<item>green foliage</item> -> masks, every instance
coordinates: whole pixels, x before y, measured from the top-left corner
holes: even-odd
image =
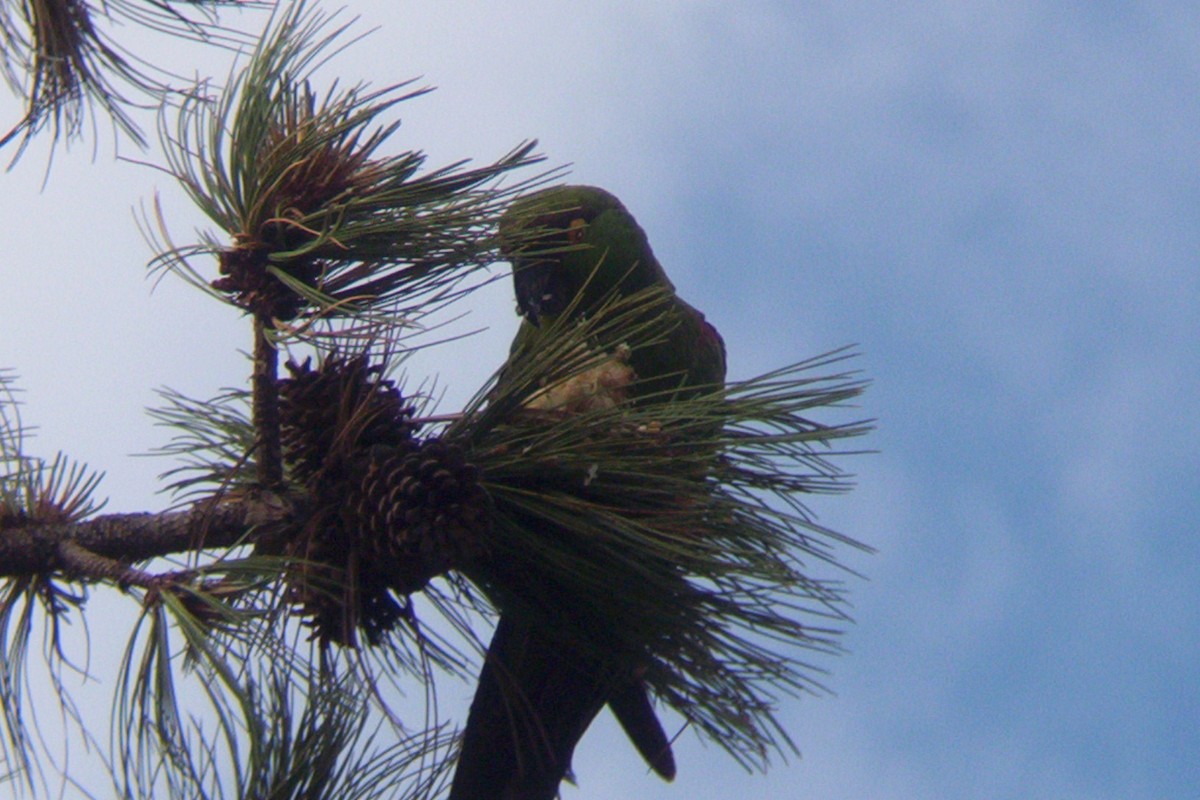
[[[164,388],[157,391],[163,405],[147,410],[157,424],[173,431],[170,442],[156,449],[154,455],[170,457],[177,465],[162,473],[159,478],[171,481],[163,487],[181,499],[194,498],[210,493],[215,489],[241,489],[249,485],[253,478],[252,471],[247,468],[247,455],[253,448],[254,432],[249,413],[249,392],[243,389],[229,389],[215,397],[204,400],[190,398],[172,389]]]
[[[540,386],[589,369],[608,356],[588,349],[587,343],[623,331],[634,349],[664,335],[663,319],[645,311],[670,298],[652,290],[615,302],[579,325],[560,321],[545,337],[547,349],[498,379],[446,434],[469,441],[496,509],[491,557],[464,568],[502,607],[522,606],[575,647],[646,654],[651,665],[645,677],[663,699],[744,764],[765,767],[768,751],[794,749],[774,715],[777,692],[821,691],[820,671],[801,655],[806,651],[836,653],[839,628],[849,621],[841,582],[816,576],[815,563],[839,567],[837,547],[868,548],[820,525],[804,503],[810,495],[849,489],[848,477],[830,459],[847,454],[836,442],[867,432],[867,423],[826,426],[809,420],[809,411],[841,405],[860,394],[865,384],[851,373],[813,374],[850,356],[844,350],[667,403],[601,407],[587,413],[549,416],[521,408]]]
[[[162,477],[179,500],[216,503],[253,499],[286,509],[302,522],[281,530],[253,525],[232,549],[196,549],[164,571],[116,579],[114,570],[84,577],[127,593],[141,608],[118,675],[108,764],[120,797],[429,797],[438,790],[452,756],[452,730],[436,718],[437,678],[472,674],[480,619],[518,605],[572,646],[637,653],[658,696],[745,766],[765,767],[771,755],[796,749],[776,716],[779,695],[822,691],[816,655],[837,654],[840,629],[849,621],[840,559],[844,550],[869,548],[820,524],[807,506],[811,496],[849,489],[845,440],[868,432],[867,422],[827,425],[814,418],[854,400],[865,387],[840,350],[729,385],[700,386],[669,403],[615,402],[571,413],[529,402],[541,391],[613,360],[613,342],[638,350],[669,341],[679,325],[668,283],[623,296],[589,293],[587,311],[546,320],[541,344],[513,358],[459,414],[416,420],[392,441],[378,435],[382,411],[414,401],[385,379],[412,349],[434,345],[420,321],[468,293],[499,254],[498,218],[513,200],[558,174],[513,179],[514,171],[538,162],[528,142],[481,168],[460,162],[428,170],[419,150],[387,154],[399,123],[380,120],[425,91],[406,82],[385,87],[321,85],[318,72],[342,45],[347,29],[305,2],[280,4],[253,53],[224,87],[199,86],[159,119],[169,171],[216,228],[195,245],[171,246],[161,214],[153,221],[162,242],[151,268],[175,275],[254,318],[253,385],[200,401],[166,389],[151,416],[173,436],[159,451],[177,461]],[[292,576],[305,574],[304,590],[336,610],[353,607],[356,572],[299,540],[311,518],[346,536],[326,541],[359,543],[371,530],[344,499],[367,497],[373,526],[410,545],[418,511],[437,521],[437,499],[400,497],[436,484],[441,466],[430,457],[430,475],[404,473],[402,459],[435,439],[466,459],[452,477],[477,480],[488,500],[479,550],[446,555],[444,571],[416,592],[384,584],[396,623],[358,649],[352,636],[314,640]],[[0,585],[0,700],[3,704],[3,763],[39,792],[25,672],[35,620],[49,620],[46,646],[56,687],[64,664],[57,627],[87,596],[64,589],[79,575],[51,574],[6,578]],[[39,523],[71,525],[95,514],[98,476],[60,455],[48,463],[29,455],[9,375],[0,376],[0,537]],[[329,436],[281,438],[277,348],[312,351],[317,367],[359,362],[368,380],[330,394],[336,409],[304,409],[291,420],[334,420]],[[73,130],[79,108],[57,102],[107,90],[98,63],[141,85],[102,49],[98,57],[38,68],[26,129]],[[427,702],[416,724],[387,702],[407,692]],[[278,481],[265,481],[250,459],[277,459]],[[209,279],[199,257],[215,258],[220,276]],[[105,109],[125,128],[120,97]],[[12,41],[12,16],[0,18],[0,34]],[[62,691],[64,716],[78,718],[68,692]],[[400,463],[384,477],[356,471]]]
[[[18,786],[33,788],[46,778],[34,756],[38,751],[36,707],[27,702],[32,696],[26,667],[36,622],[42,622],[44,658],[51,683],[62,698],[62,719],[79,720],[79,712],[62,684],[62,669],[72,665],[62,646],[63,624],[84,605],[86,594],[68,588],[67,581],[51,574],[21,575],[0,582],[0,723],[0,758],[14,773],[8,777]],[[28,452],[29,429],[21,423],[14,375],[0,370],[0,536],[18,537],[25,526],[78,522],[94,514],[104,504],[93,499],[102,476],[60,454],[49,462]]]
[[[427,92],[402,83],[375,90],[362,83],[344,89],[335,83],[321,95],[314,89],[316,72],[334,52],[347,26],[332,28],[332,20],[302,1],[281,9],[247,65],[211,99],[198,89],[181,107],[172,127],[164,115],[161,126],[168,167],[194,202],[221,231],[198,246],[166,249],[154,264],[176,272],[238,306],[287,321],[297,316],[364,319],[379,311],[393,317],[420,314],[457,296],[453,289],[473,270],[495,260],[489,222],[522,184],[502,189],[496,183],[502,175],[540,160],[532,154],[533,143],[522,144],[492,164],[468,170],[464,161],[422,172],[426,157],[417,150],[386,156],[380,152],[399,127],[399,122],[381,123],[379,118],[402,102]],[[209,283],[188,262],[199,254],[219,256],[222,278]]]
[[[36,134],[49,128],[52,140],[78,138],[93,106],[98,107],[119,131],[141,147],[146,141],[130,110],[138,101],[159,104],[174,94],[169,84],[171,76],[137,58],[113,36],[113,30],[132,22],[138,30],[153,31],[181,40],[191,40],[232,49],[246,44],[246,36],[219,24],[212,10],[222,6],[261,8],[271,4],[257,0],[196,0],[186,3],[169,3],[158,0],[28,0],[0,3],[0,69],[11,88],[24,98],[27,110],[18,124],[0,138],[0,147],[20,136],[18,157]]]
[[[212,593],[199,590],[190,596],[168,593],[146,607],[144,633],[135,632],[126,653],[115,705],[113,736],[117,751],[117,788],[121,797],[158,797],[165,783],[170,797],[247,798],[427,798],[441,784],[453,733],[440,726],[401,735],[391,726],[370,715],[371,693],[363,691],[365,675],[304,653],[304,648],[279,636],[280,620],[227,605]],[[252,580],[278,570],[279,565],[249,559],[221,567],[224,576]],[[206,699],[215,727],[206,730],[199,722],[197,696]],[[183,638],[186,669],[181,674],[173,642]],[[191,601],[204,598],[203,612]]]

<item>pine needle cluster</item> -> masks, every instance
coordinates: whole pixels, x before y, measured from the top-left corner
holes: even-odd
[[[38,133],[48,128],[54,141],[79,137],[91,110],[96,107],[111,121],[115,128],[141,147],[147,142],[132,112],[138,104],[163,104],[175,93],[170,75],[139,57],[113,33],[125,26],[161,33],[179,40],[191,40],[232,49],[248,43],[248,37],[219,23],[212,10],[224,6],[263,8],[271,4],[262,0],[196,0],[186,3],[168,3],[157,0],[28,0],[0,3],[0,70],[7,82],[25,101],[26,112],[18,123],[0,138],[0,147],[20,137],[19,155]]]
[[[743,382],[711,387],[665,403],[601,403],[547,414],[529,402],[547,386],[608,367],[612,356],[587,349],[590,340],[611,340],[607,327],[623,331],[634,350],[663,336],[663,318],[652,311],[662,298],[650,291],[610,305],[593,319],[555,331],[555,345],[503,375],[446,434],[466,441],[496,510],[486,559],[470,562],[464,570],[500,606],[541,620],[541,630],[557,632],[563,646],[639,664],[660,698],[745,764],[764,768],[770,751],[791,752],[794,744],[774,716],[779,693],[821,692],[820,673],[803,653],[837,653],[838,630],[849,621],[839,579],[838,547],[864,547],[819,525],[804,503],[813,494],[846,491],[850,478],[830,460],[845,453],[835,443],[867,432],[866,423],[831,426],[811,421],[807,411],[851,402],[865,387],[852,373],[812,374],[850,356],[843,350]]]
[[[30,738],[21,713],[21,670],[36,604],[58,615],[74,601],[57,587],[68,580],[112,584],[140,599],[143,614],[127,648],[114,719],[114,778],[123,796],[220,795],[222,754],[232,763],[235,796],[376,796],[360,779],[386,767],[415,770],[411,797],[435,792],[451,758],[450,734],[436,719],[436,677],[468,674],[480,616],[518,610],[563,647],[636,665],[659,699],[746,766],[764,768],[772,755],[796,752],[776,714],[781,695],[823,691],[817,655],[835,655],[847,612],[842,555],[866,546],[820,525],[807,505],[816,494],[844,492],[852,483],[839,464],[869,423],[827,424],[816,418],[853,401],[865,387],[840,350],[743,381],[654,397],[669,375],[638,393],[628,353],[663,342],[673,329],[662,289],[612,297],[586,320],[563,314],[538,349],[512,357],[459,413],[434,417],[392,377],[424,317],[467,294],[498,255],[497,219],[513,198],[557,173],[507,182],[514,171],[539,161],[528,142],[483,167],[427,167],[419,150],[388,154],[399,123],[379,120],[426,90],[402,82],[382,89],[322,85],[317,74],[347,30],[303,1],[280,7],[249,60],[213,97],[201,86],[161,123],[169,171],[216,228],[194,246],[163,246],[151,268],[174,273],[251,319],[254,340],[249,385],[201,402],[167,390],[153,417],[175,436],[161,451],[183,461],[165,474],[174,490],[203,512],[243,502],[257,510],[231,546],[212,547],[198,538],[185,564],[157,574],[76,548],[55,575],[11,580],[0,597],[0,682],[7,762],[20,764]],[[49,463],[27,457],[8,379],[0,375],[0,535],[13,537],[31,523],[77,523],[94,514],[97,477],[61,457]],[[416,734],[381,749],[367,730],[369,705],[402,729],[378,684],[401,678],[424,691],[431,710]],[[199,687],[217,721],[220,743],[194,746],[203,726],[181,704],[177,678]],[[82,70],[43,77],[68,93],[90,83]]]
[[[317,92],[315,73],[336,50],[334,45],[347,29],[305,3],[296,3],[280,13],[248,63],[215,98],[207,98],[199,86],[171,119],[164,116],[161,125],[169,168],[191,198],[222,233],[200,246],[164,252],[160,264],[219,294],[234,305],[268,319],[288,321],[300,316],[361,320],[376,311],[393,315],[421,311],[458,296],[453,290],[472,270],[490,263],[495,251],[485,222],[499,212],[519,185],[501,191],[492,186],[500,176],[538,161],[531,141],[520,145],[491,164],[468,169],[464,161],[429,170],[422,152],[383,153],[401,123],[379,121],[399,104],[430,91],[405,82],[374,90],[364,83]],[[201,253],[218,257],[220,277],[210,282],[188,265],[188,258]]]

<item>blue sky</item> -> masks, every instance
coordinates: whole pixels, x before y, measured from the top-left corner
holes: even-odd
[[[681,292],[723,331],[733,377],[744,377],[852,342],[872,385],[861,406],[880,425],[867,444],[881,452],[847,462],[860,487],[814,504],[823,521],[878,547],[878,555],[849,557],[870,579],[852,585],[857,624],[845,636],[850,655],[828,662],[835,697],[786,702],[783,713],[804,757],[752,776],[687,732],[679,745],[680,778],[670,786],[648,776],[607,717],[590,730],[575,758],[581,787],[564,798],[1151,798],[1192,796],[1200,782],[1200,546],[1195,519],[1200,518],[1200,424],[1191,404],[1200,393],[1200,221],[1200,13],[1190,4],[979,2],[913,4],[717,2],[512,2],[493,5],[351,2],[376,33],[337,60],[339,75],[384,83],[421,75],[439,91],[406,105],[395,147],[427,149],[433,162],[494,158],[531,136],[554,163],[572,163],[571,180],[606,186],[636,214]],[[58,156],[44,192],[38,150],[1,178],[5,225],[0,363],[18,370],[43,452],[63,449],[105,471],[113,511],[162,507],[152,480],[163,464],[128,457],[163,440],[141,411],[161,384],[199,395],[242,380],[243,325],[229,312],[168,279],[151,292],[142,267],[151,254],[135,229],[130,208],[160,192],[177,240],[204,224],[165,177],[130,163],[112,164],[105,144],[93,164],[86,146]],[[502,357],[515,322],[505,286],[479,295],[464,326],[490,328],[449,357],[423,353],[411,369],[438,371],[450,406],[471,393]],[[452,702],[467,703],[470,686],[443,689]],[[15,101],[0,96],[0,120],[15,118]]]

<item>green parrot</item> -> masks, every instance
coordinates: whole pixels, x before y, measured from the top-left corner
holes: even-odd
[[[655,315],[668,308],[670,327],[662,341],[630,350],[623,341],[598,342],[605,351],[617,352],[636,377],[621,388],[631,402],[660,403],[725,383],[724,341],[703,314],[674,294],[674,288],[652,251],[644,231],[616,197],[600,188],[564,185],[540,191],[513,202],[500,222],[501,251],[512,264],[517,308],[523,320],[512,345],[509,362],[543,345],[548,331],[568,310],[573,319],[594,318],[614,293],[622,298],[652,287],[667,291],[663,304],[654,304]],[[575,746],[601,708],[608,705],[643,758],[663,778],[670,781],[676,773],[670,742],[658,719],[634,658],[604,658],[604,631],[598,631],[594,648],[573,648],[547,631],[544,619],[501,604],[501,617],[489,647],[465,729],[458,766],[450,795],[451,800],[515,799],[552,800],[569,769]]]

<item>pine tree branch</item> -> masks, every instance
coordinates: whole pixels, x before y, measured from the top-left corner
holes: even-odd
[[[261,313],[257,313],[254,320],[254,363],[252,380],[253,394],[253,423],[258,436],[255,454],[256,473],[259,486],[268,489],[276,488],[282,483],[283,477],[277,376],[278,370],[278,353],[275,345],[271,340],[270,333],[273,329],[271,320]]]
[[[127,564],[176,553],[209,548],[229,547],[246,540],[248,533],[291,522],[293,515],[290,507],[273,496],[202,501],[186,510],[160,513],[109,514],[81,522],[55,524],[9,525],[0,530],[0,577],[12,577],[64,570],[83,579],[116,579],[110,559]]]

